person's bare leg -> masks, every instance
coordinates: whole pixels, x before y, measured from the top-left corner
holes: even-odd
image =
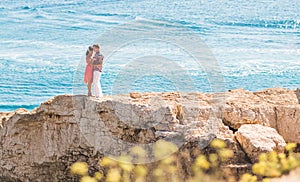
[[[88,96],[92,96],[91,88],[92,86],[92,80],[89,80],[88,83],[87,87],[88,85]]]

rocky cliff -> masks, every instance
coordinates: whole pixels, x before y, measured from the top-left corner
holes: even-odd
[[[182,163],[186,163],[185,167],[189,165],[195,153],[209,151],[208,143],[214,138],[222,138],[234,152],[235,156],[224,167],[230,168],[233,175],[237,175],[248,170],[251,163],[256,161],[259,153],[273,150],[282,151],[286,142],[293,142],[300,143],[300,114],[299,91],[275,88],[256,92],[250,92],[240,89],[217,94],[205,93],[133,93],[126,95],[106,96],[98,100],[92,97],[64,95],[57,96],[43,103],[37,108],[32,111],[20,109],[12,113],[1,113],[0,118],[2,123],[0,127],[0,181],[72,181],[77,180],[69,172],[69,168],[72,163],[79,160],[88,162],[91,167],[91,172],[98,170],[97,162],[105,155],[111,155],[116,156],[127,151],[131,147],[137,145],[151,149],[153,143],[161,139],[175,143],[179,149],[178,153],[183,156]],[[146,163],[156,162],[150,157]],[[188,172],[182,168],[182,177]]]

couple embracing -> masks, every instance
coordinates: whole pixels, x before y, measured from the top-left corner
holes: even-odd
[[[103,96],[101,87],[100,82],[100,76],[101,78],[103,60],[104,56],[100,53],[100,46],[97,44],[92,45],[94,46],[89,46],[87,51],[86,54],[86,68],[84,76],[84,81],[87,85],[88,89],[88,96],[92,96],[92,92],[91,89],[93,83],[94,89],[94,94],[96,98],[99,98]]]

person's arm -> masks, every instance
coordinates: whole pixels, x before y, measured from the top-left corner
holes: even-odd
[[[94,66],[102,66],[103,62],[103,60],[104,56],[102,55],[97,56],[99,57],[99,62],[101,63],[97,64],[91,64]]]
[[[88,65],[92,65],[93,63],[92,59],[87,57],[86,58],[86,62]]]

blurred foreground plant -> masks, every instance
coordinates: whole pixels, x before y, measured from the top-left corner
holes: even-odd
[[[247,173],[243,175],[240,181],[243,182],[256,182],[258,178],[258,177],[263,178],[262,182],[267,182],[270,178],[279,177],[285,174],[287,174],[292,170],[298,167],[300,167],[300,154],[298,153],[294,153],[294,151],[297,145],[294,143],[288,143],[285,148],[287,154],[283,153],[278,153],[274,151],[268,153],[264,153],[259,156],[259,161],[252,166],[252,171],[254,175],[249,174]]]
[[[99,163],[106,173],[96,172],[93,177],[88,175],[88,167],[86,163],[80,162],[74,163],[71,167],[71,173],[80,176],[80,182],[94,182],[98,181],[115,182],[128,182],[132,181],[139,182],[145,182],[147,178],[157,182],[168,182],[166,181],[179,182],[186,181],[195,182],[219,181],[222,177],[220,172],[220,168],[223,162],[233,156],[233,152],[229,149],[227,149],[224,140],[216,139],[211,142],[210,146],[214,149],[215,152],[208,155],[200,155],[196,158],[192,167],[192,173],[190,177],[186,178],[180,175],[181,165],[180,158],[176,156],[177,146],[169,142],[162,140],[156,142],[151,154],[142,148],[138,146],[132,148],[129,155],[122,155],[117,159],[113,159],[106,157],[102,158]],[[150,165],[145,163],[145,156],[149,156],[147,155],[153,155],[158,162],[153,163]]]
[[[202,154],[197,157],[193,165],[192,164],[193,176],[187,181],[192,182],[199,182],[204,181],[202,182],[211,181],[216,181],[221,180],[223,176],[220,169],[222,167],[222,163],[226,161],[230,158],[234,156],[232,150],[226,148],[226,143],[222,140],[218,139],[214,139],[210,144],[211,147],[215,149],[215,153],[211,153],[207,156]],[[228,182],[231,179],[227,179]]]

